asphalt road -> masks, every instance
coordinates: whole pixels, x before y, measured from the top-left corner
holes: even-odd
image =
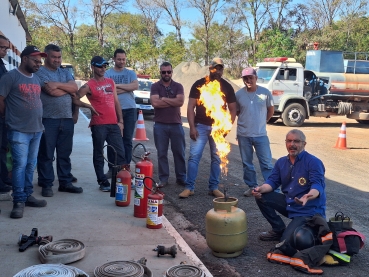
[[[272,264],[266,260],[266,253],[274,246],[273,242],[262,242],[257,239],[259,233],[271,229],[259,211],[253,198],[247,198],[242,195],[246,187],[242,180],[242,166],[236,138],[236,123],[233,130],[227,137],[232,144],[229,156],[229,174],[221,180],[221,189],[227,187],[230,195],[239,199],[238,207],[246,211],[248,223],[248,244],[240,257],[227,259],[215,258],[206,244],[205,237],[205,215],[212,207],[212,197],[207,195],[207,180],[209,175],[210,161],[208,146],[204,151],[196,184],[195,195],[185,199],[179,199],[178,194],[184,189],[175,183],[171,153],[169,152],[172,168],[168,187],[164,188],[166,202],[164,208],[164,213],[169,220],[211,272],[215,276],[229,277],[238,276],[305,276],[305,274],[298,272],[287,266]],[[353,220],[355,228],[369,238],[369,209],[368,205],[369,187],[368,182],[369,126],[359,124],[342,116],[333,118],[313,118],[309,120],[300,128],[307,136],[307,143],[306,150],[320,158],[324,163],[326,170],[327,218],[332,217],[336,212],[340,211],[347,215]],[[353,257],[350,266],[322,267],[326,276],[367,276],[369,265],[368,246],[364,246],[360,253]],[[285,135],[291,128],[284,126],[280,121],[267,127],[272,149],[273,161],[287,154],[284,143]],[[143,143],[150,152],[154,165],[154,179],[157,179],[157,165],[152,130],[153,124],[151,116],[145,116],[145,124],[147,136],[150,140]],[[343,120],[347,122],[347,141],[348,151],[334,148]],[[189,129],[185,118],[183,118],[187,143],[187,155],[189,147]],[[260,171],[257,166],[259,184],[263,182]]]

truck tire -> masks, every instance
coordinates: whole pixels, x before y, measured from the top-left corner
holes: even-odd
[[[284,110],[282,114],[282,118],[283,122],[286,126],[293,127],[299,127],[303,124],[306,117],[306,112],[304,108],[301,104],[295,103],[291,104],[289,104]]]
[[[359,123],[362,124],[369,125],[369,120],[355,120]]]

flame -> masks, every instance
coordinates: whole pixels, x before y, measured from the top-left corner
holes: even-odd
[[[219,81],[215,80],[214,81],[210,81],[208,76],[206,76],[206,81],[203,86],[198,88],[200,93],[199,103],[205,107],[206,111],[206,115],[211,117],[215,121],[212,125],[212,130],[211,135],[215,142],[217,149],[217,154],[219,155],[221,162],[221,171],[223,176],[227,176],[228,168],[227,169],[228,162],[227,156],[230,151],[230,146],[229,142],[224,138],[229,132],[232,127],[231,114],[227,111],[223,92],[221,90]]]

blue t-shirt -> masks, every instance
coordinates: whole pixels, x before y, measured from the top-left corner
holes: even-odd
[[[133,82],[133,81],[138,79],[137,78],[136,73],[132,70],[125,68],[121,71],[117,71],[112,68],[108,70],[107,70],[105,74],[105,77],[110,78],[114,80],[115,84],[129,84]],[[117,95],[122,109],[127,109],[136,108],[135,98],[133,92],[125,92]]]
[[[302,151],[296,158],[295,162],[292,166],[288,156],[278,159],[274,166],[273,170],[266,183],[272,186],[273,190],[277,189],[280,185],[282,191],[285,196],[287,205],[288,217],[293,218],[297,216],[314,216],[315,214],[319,214],[325,218],[326,203],[325,182],[325,168],[321,160],[305,151]],[[308,201],[305,206],[298,204],[294,201],[295,197],[299,198],[310,191],[310,189],[315,189],[319,191],[319,196],[315,199]]]

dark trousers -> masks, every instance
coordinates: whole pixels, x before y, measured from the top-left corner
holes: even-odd
[[[284,222],[280,216],[275,212],[277,212],[286,217],[288,217],[287,206],[285,199],[285,195],[280,193],[274,192],[263,194],[261,199],[256,199],[256,202],[260,210],[263,215],[267,220],[272,227],[273,231],[278,232],[284,231],[280,241],[286,240],[289,241],[292,235],[296,228],[300,226],[305,224],[307,220],[311,218],[306,216],[294,217],[288,225],[287,228]]]
[[[104,173],[104,151],[103,149],[105,141],[106,141],[108,145],[112,146],[115,150],[117,154],[117,165],[121,165],[126,164],[125,158],[125,154],[122,142],[122,138],[119,126],[116,124],[106,124],[102,125],[95,125],[91,126],[92,137],[93,145],[93,162],[96,175],[98,183],[105,181],[107,179]]]
[[[7,129],[5,124],[5,120],[4,118],[0,118],[0,187],[5,185],[5,182],[11,180],[8,180],[8,176],[7,161],[7,152],[8,144],[7,133]]]
[[[124,109],[122,110],[124,125],[122,141],[125,153],[125,160],[127,164],[131,164],[133,143],[132,143],[134,131],[136,126],[137,116],[137,112],[136,108],[131,108],[133,109]],[[107,153],[109,162],[114,163],[115,155],[112,149],[108,148]],[[109,164],[109,168],[113,167],[111,166],[113,165]]]
[[[41,138],[38,156],[37,166],[38,174],[38,182],[43,187],[51,187],[55,179],[53,166],[54,154],[56,149],[56,163],[59,185],[64,186],[71,183],[73,177],[71,173],[71,163],[70,156],[72,152],[73,145],[74,123],[72,118],[53,119],[51,118],[43,118],[43,123],[45,130]]]

